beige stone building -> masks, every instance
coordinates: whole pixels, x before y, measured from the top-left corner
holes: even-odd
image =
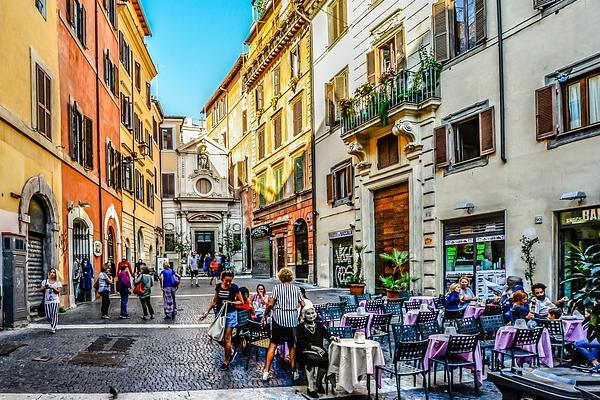
[[[600,188],[598,177],[600,166],[600,51],[596,38],[600,36],[600,9],[596,2],[587,0],[521,1],[475,1],[476,9],[464,9],[462,1],[434,3],[434,32],[436,57],[443,62],[442,87],[443,100],[437,114],[435,134],[435,208],[430,210],[436,221],[426,229],[439,232],[436,269],[436,286],[439,290],[462,274],[475,275],[477,294],[484,294],[484,280],[502,280],[505,274],[524,276],[525,266],[521,259],[521,236],[538,237],[541,242],[533,248],[537,263],[534,281],[545,282],[552,297],[570,293],[572,288],[566,286],[564,292],[559,283],[563,280],[568,243],[600,244]],[[497,14],[501,15],[502,26],[498,27]],[[503,7],[498,14],[497,3]]]

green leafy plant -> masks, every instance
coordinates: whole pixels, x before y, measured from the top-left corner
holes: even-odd
[[[588,339],[592,340],[600,338],[600,245],[585,246],[581,241],[577,246],[571,243],[566,244],[569,249],[565,268],[567,279],[560,283],[564,285],[573,282],[578,282],[582,287],[574,293],[569,303],[569,308],[577,310],[583,314],[588,316]]]
[[[521,244],[521,260],[525,262],[527,269],[524,274],[530,285],[530,287],[533,286],[533,278],[537,264],[535,257],[533,253],[533,248],[535,244],[539,243],[539,238],[537,237],[530,238],[524,235],[523,234],[520,240]]]
[[[354,116],[355,112],[354,107],[354,99],[350,98],[340,99],[339,103],[341,116],[345,118]]]
[[[366,249],[366,245],[355,244],[353,247],[356,257],[354,267],[354,273],[346,278],[346,282],[348,285],[353,284],[365,284],[365,279],[362,273],[362,255]]]
[[[359,86],[354,92],[355,96],[360,97],[365,97],[373,94],[375,89],[375,87],[369,82],[365,82],[365,83]]]
[[[379,278],[384,288],[394,291],[405,291],[410,289],[410,283],[414,283],[420,279],[419,277],[411,277],[407,263],[411,259],[409,251],[401,251],[397,249],[393,249],[391,253],[382,253],[378,256],[385,261],[392,263],[394,269],[392,275],[386,277],[380,276]]]
[[[434,87],[439,81],[439,76],[442,70],[442,65],[436,60],[432,49],[428,51],[425,46],[421,46],[418,51],[420,63],[419,64],[419,69],[415,73],[414,78],[413,76],[412,90],[417,91],[421,90],[423,88],[424,80],[424,75],[429,71],[433,71],[436,79],[432,79],[433,77],[427,80],[430,87],[424,88],[428,91],[432,91],[436,88]]]

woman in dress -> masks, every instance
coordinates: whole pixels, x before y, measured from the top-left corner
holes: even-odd
[[[174,319],[177,312],[175,296],[176,287],[181,277],[173,270],[168,262],[165,262],[160,275],[160,283],[163,294],[163,306],[165,315],[165,319]]]
[[[51,268],[46,279],[42,281],[41,285],[38,291],[43,292],[44,298],[44,307],[46,318],[50,325],[51,333],[55,333],[58,322],[58,318],[60,303],[60,289],[62,288],[62,284],[58,278],[56,268]]]
[[[110,266],[107,262],[101,266],[101,271],[98,277],[98,292],[100,295],[102,300],[101,307],[101,319],[110,319],[108,313],[110,305],[110,295],[111,287],[113,283],[113,279],[110,274]]]
[[[83,260],[81,268],[82,268],[82,272],[80,280],[81,300],[85,302],[92,300],[92,292],[94,272],[91,263],[87,260]]]
[[[216,314],[219,314],[222,308],[225,307],[226,314],[225,333],[223,340],[219,343],[224,349],[224,360],[220,368],[222,370],[228,370],[230,363],[234,360],[236,354],[232,350],[231,341],[232,331],[238,324],[236,306],[244,304],[244,302],[238,286],[233,283],[234,274],[230,271],[226,271],[222,273],[221,282],[216,285],[215,292],[207,311],[200,316],[199,320],[203,321],[214,307]]]
[[[255,312],[256,318],[261,318],[264,313],[266,308],[269,301],[269,296],[267,295],[265,286],[262,284],[258,284],[256,288],[256,292],[252,298],[252,302]]]

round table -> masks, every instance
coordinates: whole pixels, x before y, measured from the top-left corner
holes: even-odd
[[[429,367],[430,359],[437,357],[443,357],[446,353],[450,336],[446,334],[430,335],[428,345],[423,364],[425,370],[428,371]],[[477,343],[475,354],[475,362],[477,379],[482,385],[483,381],[483,377],[482,373],[483,369],[483,364],[482,355],[479,343]],[[457,356],[467,361],[473,362],[473,353],[466,353]]]
[[[375,366],[385,366],[385,358],[378,341],[366,340],[364,344],[356,344],[353,339],[342,339],[338,342],[332,342],[329,347],[329,362],[328,375],[334,374],[337,375],[337,383],[342,389],[348,393],[355,391],[359,384],[360,378],[365,377],[369,378],[370,375],[374,375],[376,370]],[[378,387],[381,388],[381,374],[377,374],[375,378]]]
[[[575,341],[587,339],[586,329],[583,326],[583,320],[577,319],[561,319],[563,325],[564,337],[565,340],[575,342]]]
[[[537,353],[541,362],[542,363],[551,368],[553,367],[553,356],[551,344],[551,339],[547,329],[543,329],[541,337],[536,350],[535,345],[525,345],[522,349],[530,352]],[[517,329],[513,326],[503,326],[496,333],[496,338],[494,348],[496,350],[503,350],[511,347]],[[531,363],[531,360],[527,361]]]
[[[343,326],[347,326],[346,321],[347,317],[359,317],[366,316],[369,318],[368,319],[366,327],[364,331],[366,336],[370,338],[372,331],[372,326],[373,318],[375,314],[371,313],[367,313],[363,315],[362,315],[357,312],[351,312],[343,315],[340,320],[340,326],[345,327]]]

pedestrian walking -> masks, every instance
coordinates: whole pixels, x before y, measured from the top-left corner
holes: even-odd
[[[141,266],[141,272],[134,280],[134,288],[136,288],[141,282],[142,286],[143,292],[138,294],[142,306],[143,314],[142,319],[145,320],[150,319],[154,319],[154,312],[153,308],[151,304],[151,294],[153,283],[153,279],[149,272],[149,268],[146,266]]]
[[[299,373],[295,368],[295,329],[298,325],[298,309],[302,309],[304,305],[303,297],[299,287],[292,284],[294,277],[293,272],[288,268],[282,268],[278,273],[278,278],[281,283],[274,286],[271,297],[262,318],[262,324],[266,323],[268,315],[272,312],[271,327],[271,340],[266,359],[262,380],[267,381],[271,376],[270,369],[276,350],[279,345],[287,344],[289,349],[289,354],[290,366],[293,373],[293,380],[299,379]]]
[[[89,260],[84,259],[82,262],[82,273],[80,281],[81,301],[87,302],[92,300],[92,289],[93,285],[94,271],[92,265]]]
[[[199,285],[199,275],[198,277],[199,271],[198,259],[195,252],[192,252],[192,253],[188,259],[188,266],[190,269],[191,274],[190,276],[190,280],[191,286],[195,286],[198,287]]]
[[[177,287],[180,279],[180,276],[173,270],[168,262],[165,262],[160,275],[160,283],[163,294],[163,306],[165,315],[165,319],[174,319],[177,312],[175,293]]]
[[[110,265],[106,263],[102,265],[100,274],[99,274],[97,282],[97,290],[100,295],[102,300],[101,305],[101,319],[110,319],[108,313],[110,305],[110,297],[111,287],[113,283],[113,279],[110,272]]]
[[[62,284],[58,278],[56,268],[51,268],[46,279],[42,281],[39,291],[44,293],[44,309],[46,316],[46,318],[50,325],[51,333],[55,333],[58,322],[58,318],[60,303],[60,299],[59,295]]]
[[[204,258],[203,261],[203,270],[206,276],[210,276],[208,275],[212,273],[211,272],[210,266],[212,261],[211,254],[209,253],[207,253]]]
[[[236,306],[244,303],[239,287],[233,283],[234,276],[233,272],[227,271],[222,273],[221,282],[216,285],[215,292],[208,309],[205,313],[200,316],[200,321],[203,321],[208,315],[210,311],[214,308],[217,316],[224,306],[226,313],[225,334],[223,340],[219,343],[224,349],[224,360],[220,368],[222,370],[227,370],[237,354],[232,351],[231,340],[233,328],[238,325]]]
[[[210,265],[211,275],[211,279],[208,285],[212,285],[215,278],[218,280],[220,275],[220,271],[218,262],[216,257],[211,260]]]
[[[126,266],[120,266],[120,270],[117,275],[117,279],[116,288],[120,296],[120,319],[129,319],[128,310],[128,299],[131,287],[131,282],[132,278]]]

